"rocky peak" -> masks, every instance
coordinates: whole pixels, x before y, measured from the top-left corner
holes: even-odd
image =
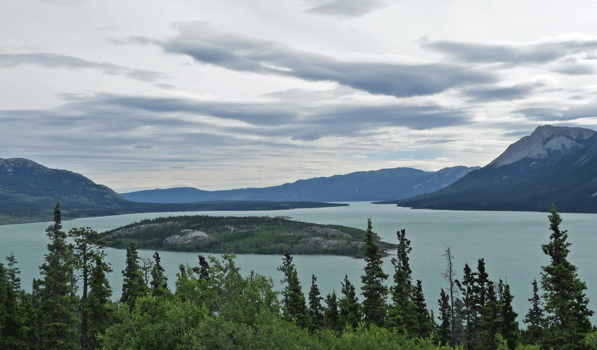
[[[540,159],[547,158],[555,153],[559,154],[566,153],[572,150],[580,149],[585,147],[584,141],[597,134],[597,132],[589,129],[568,127],[559,127],[548,125],[537,127],[535,131],[530,135],[524,137],[517,142],[509,146],[507,150],[487,166],[498,167],[516,162],[523,159]]]

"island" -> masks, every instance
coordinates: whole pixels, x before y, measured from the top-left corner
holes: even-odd
[[[139,249],[148,249],[189,252],[250,254],[283,254],[287,249],[293,254],[339,255],[357,257],[362,257],[364,253],[366,231],[338,225],[326,225],[297,221],[285,216],[255,216],[241,217],[196,215],[190,216],[164,217],[137,222],[101,233],[109,247],[124,249],[133,241]],[[373,234],[383,255],[387,255],[388,250],[396,248],[396,245],[386,242],[382,242],[377,234]]]

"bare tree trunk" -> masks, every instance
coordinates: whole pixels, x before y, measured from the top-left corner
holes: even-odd
[[[455,294],[457,291],[455,285],[454,273],[453,266],[453,256],[451,253],[451,248],[446,245],[446,251],[444,255],[442,255],[446,257],[447,265],[446,271],[443,275],[449,284],[450,301],[451,313],[451,345],[455,346],[456,341],[455,328],[456,324],[455,319]]]

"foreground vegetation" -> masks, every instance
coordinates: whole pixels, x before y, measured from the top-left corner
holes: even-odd
[[[217,217],[198,215],[196,216],[187,216],[160,218],[138,222],[102,233],[109,247],[127,248],[131,242],[135,242],[137,248],[178,251],[216,253],[259,254],[282,254],[288,250],[292,254],[329,254],[362,257],[364,253],[366,231],[337,225],[325,225],[296,221],[283,217]],[[385,255],[387,249],[396,248],[393,244],[382,242],[374,235],[376,241]]]
[[[291,253],[286,252],[278,269],[283,276],[284,290],[279,294],[274,291],[272,279],[252,273],[243,278],[231,254],[220,259],[199,257],[198,266],[181,266],[171,290],[156,251],[152,265],[147,272],[140,266],[135,243],[129,243],[123,275],[123,292],[118,302],[111,302],[112,292],[105,275],[110,269],[103,252],[106,243],[101,236],[89,228],[74,229],[66,233],[62,231],[60,208],[56,205],[53,225],[46,230],[50,240],[44,262],[40,268],[41,279],[34,280],[32,294],[22,291],[16,259],[10,255],[6,266],[0,263],[0,349],[375,349],[597,349],[597,332],[593,332],[588,318],[594,313],[587,308],[586,284],[578,279],[575,266],[567,260],[570,244],[566,242],[567,234],[559,229],[561,219],[553,207],[549,216],[552,234],[542,249],[551,262],[542,268],[541,295],[537,281],[533,281],[534,295],[524,321],[527,325],[525,332],[519,329],[508,283],[490,281],[483,259],[479,259],[476,272],[465,264],[462,278],[457,280],[450,248],[446,250],[446,290],[439,295],[439,315],[435,316],[428,311],[420,280],[413,282],[409,261],[410,243],[404,230],[397,232],[398,243],[396,256],[392,261],[394,272],[389,289],[384,282],[390,277],[382,271],[381,252],[374,238],[370,221],[364,239],[366,264],[362,277],[361,302],[353,284],[345,276],[340,294],[332,293],[324,298],[319,293],[316,276],[312,276],[308,295],[303,294]],[[68,245],[67,236],[75,242]]]

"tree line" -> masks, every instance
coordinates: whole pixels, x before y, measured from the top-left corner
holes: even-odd
[[[365,267],[363,272],[361,292],[344,276],[340,293],[332,292],[323,298],[317,285],[317,277],[313,275],[308,293],[304,294],[291,253],[286,252],[278,269],[282,274],[283,291],[275,292],[272,279],[252,272],[244,278],[235,264],[234,255],[223,255],[221,259],[200,256],[197,266],[180,266],[174,288],[170,288],[158,252],[153,255],[153,261],[143,263],[133,242],[127,247],[122,294],[118,301],[112,301],[112,290],[105,275],[111,270],[104,251],[106,245],[101,235],[87,227],[62,232],[60,204],[54,210],[54,223],[45,230],[50,240],[38,280],[34,279],[31,294],[22,290],[16,258],[10,254],[5,265],[0,262],[0,349],[327,349],[566,349],[597,349],[597,333],[589,321],[592,314],[585,293],[586,283],[579,279],[575,267],[567,258],[570,246],[566,232],[559,229],[561,218],[554,207],[550,208],[549,218],[551,234],[549,242],[541,247],[551,262],[542,268],[540,282],[532,281],[533,294],[524,322],[527,328],[521,331],[512,306],[513,296],[507,283],[490,280],[482,257],[473,271],[466,263],[461,279],[457,278],[450,247],[446,248],[446,287],[439,294],[439,315],[429,311],[420,280],[413,281],[409,258],[412,249],[404,229],[397,232],[398,242],[391,279],[382,269],[382,254],[375,240],[370,219],[365,238]]]

